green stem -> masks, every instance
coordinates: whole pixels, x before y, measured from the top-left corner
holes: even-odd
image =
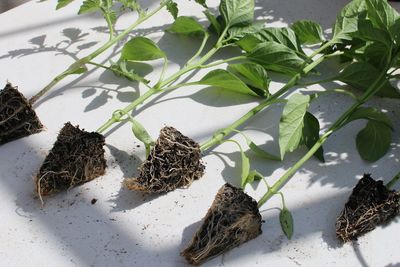
[[[248,58],[245,56],[236,56],[238,57],[234,57],[223,60],[221,60],[205,65],[201,65],[200,68],[208,68],[213,67],[226,63],[233,61],[241,60],[245,60]]]
[[[102,10],[105,20],[106,20],[109,31],[109,40],[113,40],[112,39],[114,36],[114,29],[113,24],[111,20],[110,13],[104,8],[102,8]]]
[[[338,76],[334,77],[332,77],[325,79],[315,81],[307,82],[304,83],[298,82],[297,85],[306,87],[307,86],[311,86],[311,85],[327,83],[337,80]]]
[[[224,137],[232,132],[263,109],[272,104],[282,95],[288,91],[291,88],[296,85],[299,79],[313,69],[323,61],[325,57],[321,57],[316,60],[305,67],[302,72],[295,75],[290,79],[288,83],[281,88],[281,89],[259,104],[229,126],[223,129],[218,131],[213,137],[204,143],[200,147],[201,151],[205,151],[218,144],[222,141]]]
[[[384,84],[387,68],[381,72],[377,80],[368,88],[366,92],[359,101],[355,103],[345,112],[339,117],[333,125],[329,128],[325,134],[321,136],[311,149],[279,179],[264,195],[258,202],[258,207],[261,207],[266,202],[286,184],[303,164],[311,158],[314,154],[323,144],[329,137],[333,133],[338,130],[343,126],[344,126],[348,118],[358,107],[364,103],[381,88]]]
[[[388,189],[392,189],[395,184],[400,180],[400,172],[396,174],[386,185],[386,186]]]
[[[186,64],[187,65],[191,64],[194,60],[198,58],[203,51],[207,42],[209,38],[209,33],[207,32],[205,32],[204,37],[202,43],[199,48],[198,50],[193,57],[188,60]]]
[[[311,59],[315,57],[317,55],[322,52],[326,49],[330,47],[334,42],[334,39],[331,40],[327,42],[318,49],[312,53],[309,57],[309,59]]]
[[[120,41],[126,36],[135,28],[143,22],[154,15],[164,7],[167,3],[161,3],[160,6],[143,16],[139,16],[139,17],[135,22],[122,32],[118,35],[111,39],[96,50],[87,56],[77,61],[71,65],[64,71],[60,74],[56,76],[53,80],[40,91],[29,100],[30,104],[34,104],[37,100],[53,88],[57,84],[67,76],[75,73],[79,69],[96,57],[105,51],[116,43]]]

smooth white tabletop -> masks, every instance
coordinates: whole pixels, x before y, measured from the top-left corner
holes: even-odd
[[[228,182],[238,185],[240,178],[240,156],[234,144],[228,143],[219,146],[204,157],[206,172],[202,179],[193,183],[189,189],[181,189],[156,198],[121,189],[122,178],[135,176],[138,164],[144,159],[144,147],[132,136],[129,124],[116,127],[106,138],[106,154],[108,166],[106,175],[84,185],[46,199],[43,208],[35,195],[33,177],[55,140],[59,130],[65,122],[70,121],[88,130],[94,130],[107,119],[114,110],[123,107],[145,89],[97,68],[80,77],[68,77],[40,102],[36,109],[47,131],[0,146],[0,214],[4,217],[0,222],[0,266],[186,266],[185,260],[178,254],[191,238],[221,185]],[[283,190],[288,207],[293,213],[295,224],[294,236],[289,242],[280,229],[278,217],[279,197],[274,198],[263,207],[263,234],[246,244],[208,262],[206,266],[400,266],[398,247],[400,225],[397,221],[365,235],[357,243],[341,245],[335,238],[335,220],[346,202],[352,188],[364,172],[371,172],[373,177],[389,180],[399,171],[400,148],[399,144],[400,116],[400,101],[374,99],[370,104],[386,110],[395,125],[394,139],[390,151],[380,160],[372,164],[362,161],[356,150],[355,137],[366,122],[356,122],[333,135],[324,146],[327,163],[322,164],[312,159],[298,172]],[[28,97],[40,89],[77,57],[85,56],[108,37],[104,30],[105,24],[99,15],[76,16],[80,1],[55,12],[55,1],[31,2],[0,15],[0,82],[4,84],[8,80],[14,84]],[[155,139],[163,126],[170,125],[199,142],[206,140],[218,129],[228,125],[256,104],[256,100],[250,97],[226,94],[221,90],[197,86],[184,88],[151,100],[136,110],[137,118]],[[338,12],[348,1],[314,0],[258,0],[256,14],[271,25],[282,26],[300,19],[311,19],[320,22],[325,30],[330,28]],[[200,43],[195,40],[166,34],[162,31],[173,21],[170,15],[163,11],[139,27],[135,34],[144,34],[157,42],[173,62],[167,72],[171,74],[190,57]],[[259,114],[241,128],[258,144],[278,154],[277,125],[283,107],[278,105]],[[325,130],[352,101],[346,96],[330,94],[312,105],[312,112],[317,115]],[[273,162],[252,158],[252,169],[256,168],[272,183],[305,153],[304,148],[288,155],[283,162]],[[181,14],[197,16],[206,24],[201,8],[192,1],[181,1]],[[246,186],[246,192],[258,199],[266,189],[261,182],[258,186]],[[121,48],[117,47],[98,58],[96,62],[105,62]],[[130,24],[134,18],[125,15],[117,25],[118,30]],[[204,76],[205,70],[189,76],[193,81]],[[160,62],[156,62],[151,79],[161,68]],[[234,54],[236,50],[227,50],[216,58]],[[158,1],[144,1],[149,8],[155,7]],[[211,7],[216,7],[218,0],[208,1]],[[275,91],[282,83],[275,82],[272,86]],[[93,198],[99,199],[93,206],[90,202]],[[234,139],[244,143],[239,134]],[[327,88],[335,88],[336,84],[328,84]],[[322,88],[315,86],[309,90],[317,90]]]

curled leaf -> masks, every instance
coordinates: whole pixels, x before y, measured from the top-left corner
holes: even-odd
[[[281,211],[279,217],[282,230],[289,240],[291,238],[293,234],[293,218],[291,213],[285,206]]]

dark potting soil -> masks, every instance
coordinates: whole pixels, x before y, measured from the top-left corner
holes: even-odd
[[[17,87],[13,87],[11,83],[7,83],[4,89],[0,91],[0,145],[33,134],[37,133],[43,130],[43,126],[41,123],[32,107],[24,96],[18,91]]]
[[[43,196],[53,194],[90,181],[105,173],[106,163],[104,156],[105,151],[103,147],[105,143],[105,138],[100,134],[93,132],[87,132],[81,129],[77,126],[73,126],[68,121],[61,130],[53,147],[45,159],[36,177],[36,188],[39,196]]]
[[[219,190],[212,205],[204,218],[202,226],[198,230],[188,246],[181,254],[191,264],[198,265],[212,258],[228,251],[250,240],[255,238],[262,233],[261,226],[262,218],[259,212],[256,201],[242,190],[227,183]]]
[[[201,152],[198,143],[185,136],[173,127],[164,127],[161,131],[154,147],[146,160],[139,168],[139,174],[137,178],[126,178],[124,184],[128,189],[141,191],[149,193],[162,193],[174,190],[177,188],[188,186],[194,181],[202,177],[205,168],[201,161]]]
[[[359,181],[350,196],[348,201],[345,205],[344,209],[338,218],[336,224],[336,234],[338,238],[344,242],[352,240],[357,240],[357,237],[372,230],[377,226],[388,222],[399,214],[400,208],[400,193],[393,190],[388,190],[382,181],[376,181],[368,174],[364,174],[363,178]]]

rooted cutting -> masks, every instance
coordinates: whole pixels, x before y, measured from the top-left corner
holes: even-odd
[[[212,258],[228,251],[250,240],[255,238],[262,233],[261,226],[262,218],[259,212],[256,201],[242,190],[227,183],[219,190],[212,205],[205,216],[203,224],[197,232],[187,248],[181,254],[191,264],[198,265]]]
[[[61,130],[55,143],[41,167],[36,177],[36,188],[40,197],[43,196],[53,194],[90,181],[105,173],[106,163],[104,156],[105,151],[103,147],[105,143],[104,137],[100,134],[93,132],[87,132],[81,129],[77,126],[73,126],[68,121]]]
[[[4,89],[0,93],[0,145],[39,132],[43,130],[43,126],[28,100],[18,91],[17,87],[13,87],[11,83],[7,83]]]
[[[397,215],[399,214],[400,208],[400,194],[393,190],[388,190],[382,181],[376,181],[368,174],[364,174],[364,176],[357,184],[345,205],[344,209],[337,220],[336,227],[336,234],[339,239],[345,242],[356,239],[363,234],[373,230],[377,226],[388,222]]]
[[[149,193],[162,193],[174,190],[177,188],[188,186],[194,181],[202,177],[205,167],[201,161],[201,153],[199,145],[191,139],[185,136],[173,127],[165,127],[160,131],[160,135],[154,147],[151,151],[146,161],[139,167],[139,174],[137,178],[130,178],[125,180],[125,185],[128,189],[142,191]]]

